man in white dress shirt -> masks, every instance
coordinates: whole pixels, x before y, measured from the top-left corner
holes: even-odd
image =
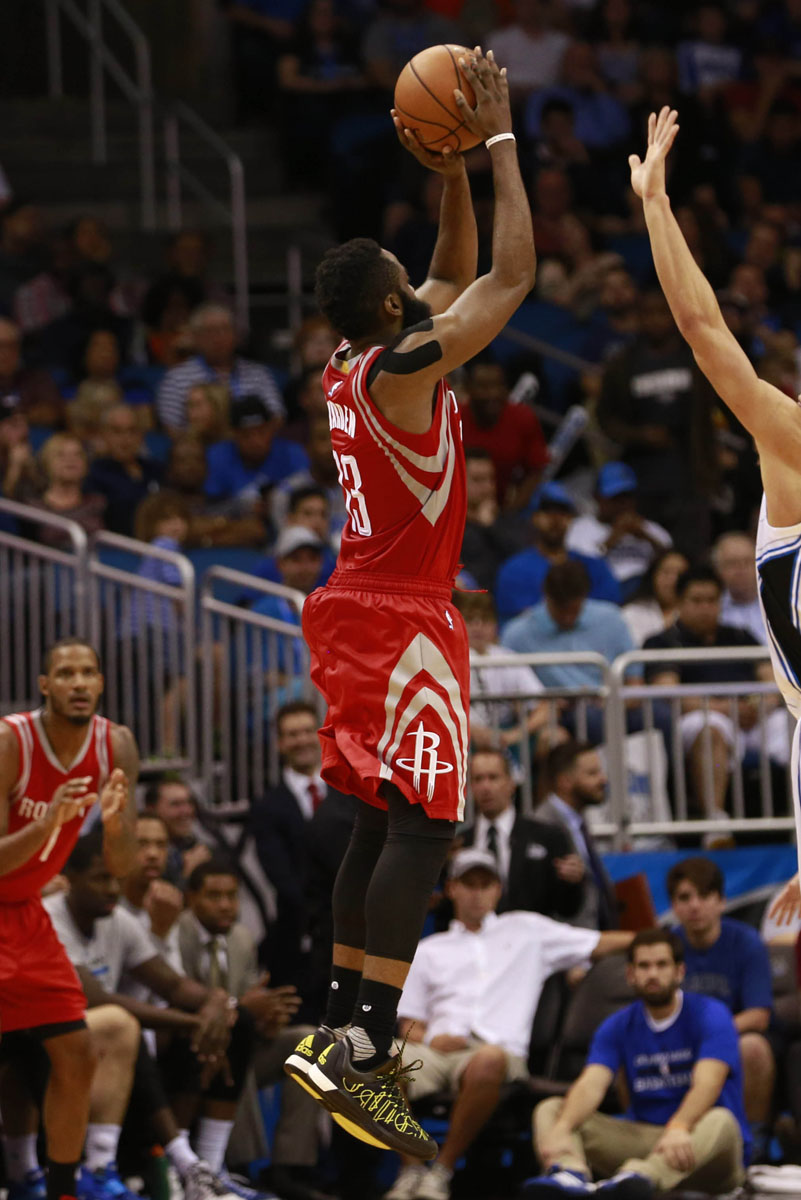
[[[605,933],[568,926],[535,913],[515,911],[496,915],[502,887],[494,856],[480,849],[464,849],[452,858],[447,889],[456,916],[448,931],[421,940],[410,970],[399,1007],[400,1031],[408,1036],[423,1066],[410,1077],[409,1100],[449,1089],[455,1097],[446,1138],[436,1163],[428,1169],[415,1160],[406,1160],[387,1200],[448,1200],[453,1169],[494,1111],[503,1083],[526,1077],[532,1023],[546,979],[553,973],[627,948],[633,933]]]
[[[754,539],[745,533],[733,531],[721,535],[713,547],[711,556],[713,564],[724,586],[719,619],[721,624],[745,629],[762,644],[767,644],[767,634],[757,594],[757,577],[755,569],[756,547]]]

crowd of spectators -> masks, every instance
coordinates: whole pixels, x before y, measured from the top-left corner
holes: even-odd
[[[399,1031],[420,1063],[408,1085],[413,1112],[439,1114],[441,1150],[434,1166],[360,1150],[339,1134],[330,1146],[316,1106],[296,1084],[283,1082],[270,1132],[270,1174],[261,1180],[277,1197],[322,1200],[329,1195],[406,1200],[449,1200],[466,1156],[473,1196],[513,1195],[538,1160],[547,1174],[530,1178],[521,1195],[590,1194],[589,1171],[604,1179],[642,1175],[657,1194],[683,1183],[713,1191],[737,1187],[749,1162],[769,1162],[775,1128],[790,1162],[800,1151],[801,1095],[792,1066],[799,1060],[798,1017],[777,1005],[772,983],[789,967],[752,924],[727,916],[724,878],[714,860],[697,854],[674,862],[665,881],[672,910],[661,928],[628,931],[587,813],[603,802],[607,780],[597,748],[570,740],[550,749],[543,765],[548,788],[531,818],[517,813],[513,763],[504,749],[476,749],[469,763],[476,820],[459,831],[400,1002]],[[260,1200],[233,1171],[265,1158],[268,1149],[256,1092],[282,1080],[282,1060],[318,1023],[325,1004],[332,939],[330,892],[355,819],[351,800],[327,786],[321,776],[316,709],[303,701],[286,704],[277,717],[281,763],[280,782],[256,798],[242,828],[209,818],[178,774],[154,777],[141,793],[135,867],[119,882],[104,863],[98,830],[85,832],[45,903],[87,994],[91,1036],[100,1053],[79,1195],[101,1200],[121,1195],[118,1172],[152,1176],[154,1144],[161,1144],[188,1197],[209,1196],[209,1169],[221,1195]],[[0,1089],[7,1180],[15,1195],[27,1195],[38,1167],[34,1133],[40,1085],[32,1059],[7,1065]],[[225,1077],[208,1078],[186,1039],[203,1021],[209,990],[223,987],[236,1003]],[[507,1175],[497,1176],[507,1146],[518,1145],[537,1101],[529,1147]],[[492,1141],[489,1166],[471,1155],[498,1111],[507,1113]],[[545,1008],[549,1030],[548,1069],[538,1075],[536,1029]],[[648,1088],[631,1084],[666,1056],[678,1067]],[[628,1092],[608,1089],[618,1065],[628,1074]],[[559,1050],[568,1027],[573,1031],[572,1057]],[[694,1152],[681,1155],[677,1127]]]

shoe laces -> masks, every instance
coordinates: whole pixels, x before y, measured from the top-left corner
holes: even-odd
[[[381,1088],[394,1099],[399,1100],[406,1106],[406,1097],[403,1090],[403,1086],[412,1074],[423,1066],[423,1060],[418,1058],[406,1064],[402,1061],[413,1023],[406,1032],[393,1064],[381,1077]]]

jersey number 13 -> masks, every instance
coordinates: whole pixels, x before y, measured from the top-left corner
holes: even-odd
[[[339,482],[346,494],[346,506],[351,518],[353,527],[357,533],[363,536],[368,536],[372,534],[372,528],[364,495],[361,491],[362,481],[356,458],[351,455],[340,455],[334,452],[334,456],[338,471]]]

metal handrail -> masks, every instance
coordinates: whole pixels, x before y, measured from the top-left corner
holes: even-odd
[[[45,0],[49,95],[54,98],[63,97],[62,51],[59,13],[63,14],[88,44],[91,56],[90,72],[92,145],[92,161],[103,164],[107,161],[107,140],[104,72],[110,75],[122,92],[137,107],[140,169],[141,218],[143,229],[152,230],[156,224],[155,152],[154,143],[154,103],[150,46],[143,32],[118,0],[87,0],[88,12],[82,12],[75,0]],[[103,12],[114,18],[131,42],[136,62],[135,79],[130,75],[105,44],[103,32]]]
[[[242,615],[242,609],[214,598],[213,590],[215,582],[223,582],[237,585],[246,590],[257,591],[286,599],[296,610],[300,617],[306,597],[302,591],[231,568],[215,564],[205,571],[201,587],[202,604],[220,615]],[[288,626],[283,632],[298,633],[297,627]],[[270,622],[268,627],[274,628],[277,618],[263,618]],[[250,612],[253,619],[262,615]]]
[[[166,197],[168,226],[174,230],[180,229],[182,222],[182,184],[197,197],[214,209],[231,226],[233,271],[236,321],[240,334],[245,334],[249,327],[249,294],[247,248],[247,228],[244,169],[241,158],[197,113],[182,102],[176,102],[166,111],[163,122],[166,164]],[[180,123],[187,125],[210,148],[218,153],[224,160],[228,171],[230,190],[228,204],[220,200],[181,162],[180,145]]]
[[[196,644],[196,628],[195,571],[192,563],[184,554],[108,531],[102,531],[93,536],[91,552],[86,563],[89,578],[129,586],[132,573],[103,562],[97,555],[105,548],[123,551],[144,559],[153,558],[170,564],[177,569],[181,583],[176,586],[153,580],[137,578],[137,587],[144,593],[183,603],[181,618],[182,639],[188,650],[186,670],[190,683],[185,696],[187,765],[193,765],[197,760],[198,728],[196,691],[194,684],[196,667],[190,656]],[[90,619],[93,637],[98,641],[100,630],[100,615],[94,594],[90,606]]]

